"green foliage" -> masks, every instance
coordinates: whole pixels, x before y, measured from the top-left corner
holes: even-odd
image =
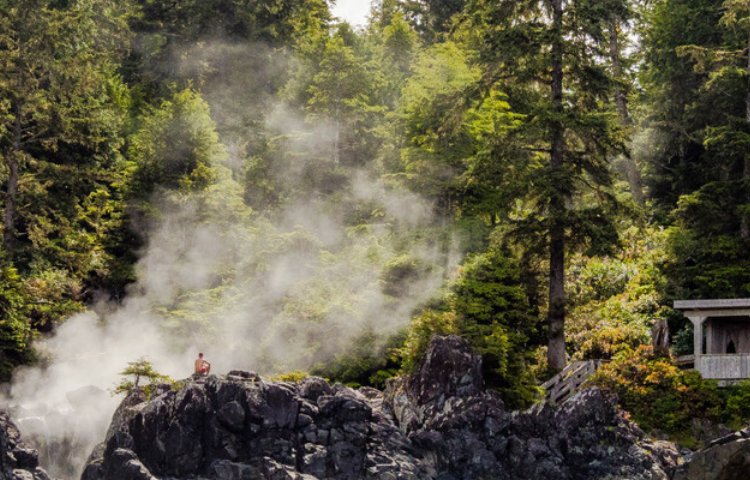
[[[221,144],[207,105],[200,95],[190,89],[175,93],[172,99],[163,101],[159,107],[148,114],[142,121],[143,126],[132,140],[130,155],[137,165],[135,177],[137,194],[144,196],[152,193],[157,186],[165,188],[179,189],[185,192],[205,189],[214,181],[216,174],[212,167],[226,159],[226,151]]]
[[[128,366],[119,374],[124,377],[120,384],[116,385],[112,392],[114,396],[122,393],[129,394],[134,390],[139,389],[143,390],[148,400],[151,396],[152,390],[155,385],[167,383],[171,385],[176,383],[167,376],[161,374],[156,371],[151,363],[142,357],[135,362],[128,362]],[[147,381],[146,385],[141,384]]]
[[[30,345],[31,335],[30,325],[26,319],[29,300],[21,278],[13,267],[1,262],[0,268],[0,381],[9,381],[14,367],[31,359]]]
[[[668,216],[673,225],[669,235],[669,257],[664,270],[669,280],[666,292],[671,298],[722,298],[747,296],[749,280],[748,247],[748,223],[747,154],[749,142],[747,116],[747,60],[743,53],[748,37],[746,4],[738,9],[739,2],[669,0],[655,4],[649,12],[644,41],[647,67],[642,76],[652,106],[650,112],[659,141],[652,160],[651,191],[656,207]]]
[[[431,338],[436,335],[457,335],[461,333],[461,328],[455,312],[451,310],[445,311],[438,311],[428,308],[412,319],[408,329],[408,334],[403,346],[398,350],[398,354],[403,360],[403,367],[406,372],[410,373],[415,371],[428,348]],[[447,308],[449,306],[444,304],[441,309]]]
[[[670,252],[669,260],[665,265],[665,273],[670,278],[669,293],[675,298],[722,298],[745,297],[750,291],[750,260],[748,240],[738,237],[741,222],[736,199],[741,196],[741,182],[716,182],[707,184],[692,194],[682,196],[674,213],[679,223],[669,231],[668,245]]]
[[[405,255],[393,259],[386,264],[381,275],[381,280],[383,283],[382,290],[384,294],[396,297],[400,297],[408,295],[410,286],[430,273],[430,265],[426,264],[418,258]]]
[[[594,257],[578,254],[571,259],[570,275],[567,280],[568,288],[571,293],[571,306],[568,323],[567,340],[574,358],[581,359],[608,359],[625,350],[631,350],[649,341],[651,329],[655,321],[665,318],[666,311],[662,304],[661,290],[666,281],[659,267],[667,258],[665,250],[667,234],[663,229],[630,227],[621,234],[623,247],[613,256]]]
[[[291,382],[295,383],[300,381],[309,376],[309,373],[300,370],[296,370],[291,372],[280,374],[270,377],[269,376],[269,380],[276,382]]]
[[[675,356],[688,355],[694,354],[694,333],[692,323],[689,322],[674,335],[674,342],[672,347],[672,351]]]
[[[525,293],[520,282],[520,272],[516,263],[507,253],[497,249],[491,249],[486,253],[475,257],[465,264],[463,272],[454,285],[455,297],[453,307],[456,313],[462,320],[464,333],[473,345],[483,356],[484,376],[488,386],[497,389],[510,408],[522,408],[531,404],[538,397],[534,379],[530,374],[529,365],[533,359],[531,355],[534,346],[543,341],[539,334],[538,320],[531,314]]]
[[[345,353],[335,356],[330,362],[313,366],[312,372],[316,375],[328,378],[332,381],[339,382],[351,387],[370,386],[381,389],[385,388],[385,381],[398,373],[400,365],[400,360],[394,351],[403,344],[404,336],[400,334],[385,338],[372,332],[367,332],[354,339],[351,348]]]
[[[681,439],[691,439],[691,419],[705,419],[726,424],[734,428],[741,428],[750,418],[750,410],[746,403],[750,394],[750,382],[743,382],[720,390],[716,381],[704,380],[696,370],[685,371],[678,369],[670,359],[655,357],[650,347],[642,346],[635,350],[622,353],[614,358],[612,362],[603,366],[590,382],[616,393],[621,405],[641,427],[648,431],[657,429]]]
[[[466,337],[483,358],[483,373],[488,386],[499,391],[509,408],[524,408],[537,400],[538,392],[530,367],[534,359],[533,350],[541,341],[538,322],[531,313],[524,290],[520,282],[518,265],[507,253],[498,248],[494,248],[481,255],[475,255],[465,264],[461,273],[453,285],[450,292],[436,309],[426,309],[412,321],[404,346],[398,351],[403,360],[404,368],[408,370],[417,367],[433,335],[457,334]]]

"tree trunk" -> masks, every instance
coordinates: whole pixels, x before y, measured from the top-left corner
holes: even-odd
[[[620,21],[619,16],[614,16],[610,19],[609,26],[610,33],[609,44],[610,54],[612,65],[612,74],[616,81],[614,95],[615,102],[620,119],[623,125],[630,126],[632,121],[629,115],[626,92],[622,87],[621,81],[623,76],[622,61],[620,54],[619,41],[619,33],[618,28]]]
[[[620,53],[618,28],[620,21],[619,16],[614,16],[610,21],[609,27],[610,33],[610,55],[612,63],[613,75],[616,81],[614,94],[615,102],[620,120],[623,126],[628,127],[632,125],[632,120],[629,115],[627,97],[626,93],[622,86],[621,82],[623,74],[622,61]],[[645,204],[645,197],[643,191],[643,184],[640,170],[635,162],[629,155],[624,155],[623,159],[626,175],[634,202],[639,206],[643,207]]]
[[[556,185],[550,201],[549,221],[550,229],[550,242],[549,303],[548,320],[549,332],[547,357],[549,366],[554,369],[561,370],[567,365],[564,333],[565,313],[565,231],[562,219],[565,213],[565,197],[563,185]],[[564,165],[564,127],[562,123],[563,103],[563,44],[562,31],[563,15],[562,0],[553,0],[553,30],[554,40],[551,53],[552,63],[552,72],[551,93],[554,118],[551,123],[551,145],[550,168],[552,174],[561,171]]]
[[[6,194],[5,212],[3,226],[3,246],[6,251],[12,251],[15,238],[16,205],[17,199],[19,171],[19,159],[21,155],[22,141],[22,124],[23,102],[20,97],[23,86],[23,68],[24,56],[23,43],[21,42],[19,48],[19,56],[17,68],[17,84],[18,90],[15,94],[19,96],[15,101],[14,110],[15,117],[13,126],[14,136],[11,153],[8,156],[9,166],[8,184]]]
[[[341,117],[340,108],[341,98],[338,92],[340,92],[340,86],[341,80],[337,78],[337,90],[335,104],[335,112],[334,110],[335,120],[334,145],[333,150],[333,160],[334,166],[338,167],[340,160],[340,136],[341,124],[340,115]]]
[[[6,193],[6,200],[3,230],[3,246],[6,251],[11,251],[13,247],[15,236],[14,228],[16,211],[16,202],[18,182],[18,151],[13,151],[9,160],[9,168],[8,185]]]
[[[743,188],[745,191],[745,209],[750,208],[750,155],[746,155],[744,160],[743,173],[743,179],[744,183]],[[743,210],[741,217],[740,236],[743,239],[750,239],[750,215],[747,211]],[[750,88],[746,93],[746,122],[750,123]],[[747,68],[750,75],[750,39],[748,39],[748,63]]]

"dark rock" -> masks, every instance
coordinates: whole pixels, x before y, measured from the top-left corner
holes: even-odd
[[[686,462],[676,470],[672,479],[677,480],[743,480],[750,477],[750,429],[746,429],[739,432],[734,432],[726,436],[713,441],[707,447],[692,454],[687,462]]]
[[[24,443],[17,427],[10,419],[9,415],[4,412],[0,412],[0,480],[13,480],[17,479],[40,480],[49,480],[47,473],[39,467],[39,458],[37,452]]]
[[[341,385],[330,386],[324,379],[309,377],[296,384],[266,381],[249,372],[233,371],[226,377],[211,375],[187,380],[179,392],[168,391],[147,402],[143,398],[128,397],[116,412],[105,443],[90,456],[83,480],[168,478],[175,479],[352,480],[356,479],[505,480],[559,479],[564,480],[646,480],[667,479],[665,472],[678,463],[679,455],[671,444],[652,442],[617,409],[615,399],[596,389],[584,390],[557,409],[545,405],[520,414],[507,412],[500,397],[483,389],[480,358],[465,341],[456,337],[435,337],[417,373],[410,378],[390,379],[385,394],[369,387],[356,391]]]
[[[227,379],[232,380],[238,380],[254,382],[261,382],[261,376],[254,372],[243,371],[239,370],[231,370],[227,375]]]
[[[471,351],[467,341],[454,337],[434,338],[418,371],[411,379],[393,379],[387,382],[383,410],[391,414],[417,450],[417,456],[427,460],[433,454],[438,475],[447,475],[454,478],[541,479],[641,479],[666,478],[666,472],[676,465],[677,457],[674,450],[659,444],[646,444],[643,432],[630,422],[617,407],[615,399],[596,389],[588,389],[575,396],[556,410],[546,404],[526,412],[511,414],[505,411],[502,400],[482,388],[481,359]]]
[[[733,433],[732,429],[722,424],[713,422],[707,419],[694,418],[691,422],[691,431],[698,444],[707,446],[715,440],[723,438]]]
[[[217,412],[217,418],[221,424],[229,430],[236,432],[240,432],[244,429],[245,415],[245,411],[241,404],[237,401],[230,401],[219,408]]]
[[[73,408],[79,410],[89,408],[93,405],[96,405],[105,402],[108,396],[106,392],[100,388],[92,385],[88,385],[77,389],[66,394],[67,399]]]
[[[481,356],[472,350],[466,341],[457,336],[453,335],[431,342],[417,374],[407,381],[407,387],[419,407],[431,403],[438,403],[452,397],[469,397],[484,394]]]
[[[105,474],[104,478],[108,478],[122,480],[156,480],[133,452],[126,449],[116,449],[105,461],[103,465]]]
[[[319,377],[306,377],[300,381],[299,387],[301,396],[304,398],[313,402],[317,402],[318,398],[323,395],[332,395],[333,393],[332,389],[328,383],[323,379]]]

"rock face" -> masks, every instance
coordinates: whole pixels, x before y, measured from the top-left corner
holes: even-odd
[[[571,399],[558,410],[547,407],[515,415],[506,411],[500,398],[483,389],[480,358],[458,337],[435,338],[418,372],[410,378],[391,381],[385,393],[369,388],[354,390],[311,377],[296,384],[269,382],[250,372],[231,372],[225,377],[192,378],[178,392],[160,387],[149,402],[137,393],[128,397],[116,412],[105,442],[92,453],[82,479],[144,480],[158,478],[183,479],[337,479],[424,479],[447,480],[496,479],[668,479],[664,472],[675,465],[678,454],[667,445],[649,443],[640,430],[624,418],[613,400],[597,389],[587,390]]]
[[[704,449],[693,454],[689,461],[676,470],[672,480],[745,480],[750,478],[750,427],[728,435],[711,443]]]
[[[4,412],[0,412],[0,480],[49,480],[47,473],[39,467],[39,461],[37,452],[29,447],[21,441],[20,434],[17,428],[10,420],[8,415]]]
[[[89,480],[99,479],[142,480],[158,477],[185,478],[196,475],[206,478],[230,480],[234,479],[393,478],[418,478],[419,468],[408,440],[377,407],[379,396],[375,391],[365,389],[360,393],[339,385],[332,387],[320,378],[308,378],[297,384],[266,382],[253,373],[235,371],[223,378],[216,376],[191,379],[177,392],[167,389],[147,402],[137,393],[128,397],[115,414],[106,442],[91,457],[82,478]]]
[[[629,479],[667,479],[667,474],[677,463],[678,453],[672,445],[665,442],[650,443],[639,428],[627,420],[616,405],[616,400],[597,389],[584,390],[566,402],[557,410],[545,405],[527,412],[511,413],[505,411],[501,398],[483,390],[481,380],[481,359],[471,351],[467,343],[457,337],[434,339],[417,374],[408,380],[394,380],[386,391],[386,406],[421,456],[423,466],[430,465],[429,473],[442,479]]]

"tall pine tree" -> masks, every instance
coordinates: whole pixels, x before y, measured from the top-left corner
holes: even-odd
[[[112,144],[117,142],[118,117],[112,108],[119,93],[114,73],[115,65],[112,58],[122,25],[118,10],[107,0],[79,0],[59,8],[47,0],[4,1],[0,2],[0,95],[0,113],[6,121],[0,131],[0,156],[7,171],[4,196],[3,247],[8,251],[13,250],[17,235],[19,185],[26,166],[40,162],[63,163],[67,161],[75,164],[80,159],[102,159],[112,154]]]
[[[613,200],[607,189],[611,181],[605,158],[622,148],[614,115],[603,107],[611,94],[612,81],[601,56],[608,41],[604,26],[611,10],[619,6],[620,0],[571,2],[562,0],[530,1],[496,1],[474,0],[469,7],[473,29],[481,33],[476,44],[486,71],[485,83],[504,85],[501,90],[509,92],[512,110],[527,115],[525,125],[518,137],[527,155],[527,172],[522,185],[514,186],[526,200],[526,209],[518,214],[516,232],[527,238],[538,238],[543,240],[530,248],[547,252],[549,268],[548,342],[548,364],[555,370],[566,366],[565,331],[565,251],[580,244],[595,248],[616,243],[616,235],[606,208]]]

